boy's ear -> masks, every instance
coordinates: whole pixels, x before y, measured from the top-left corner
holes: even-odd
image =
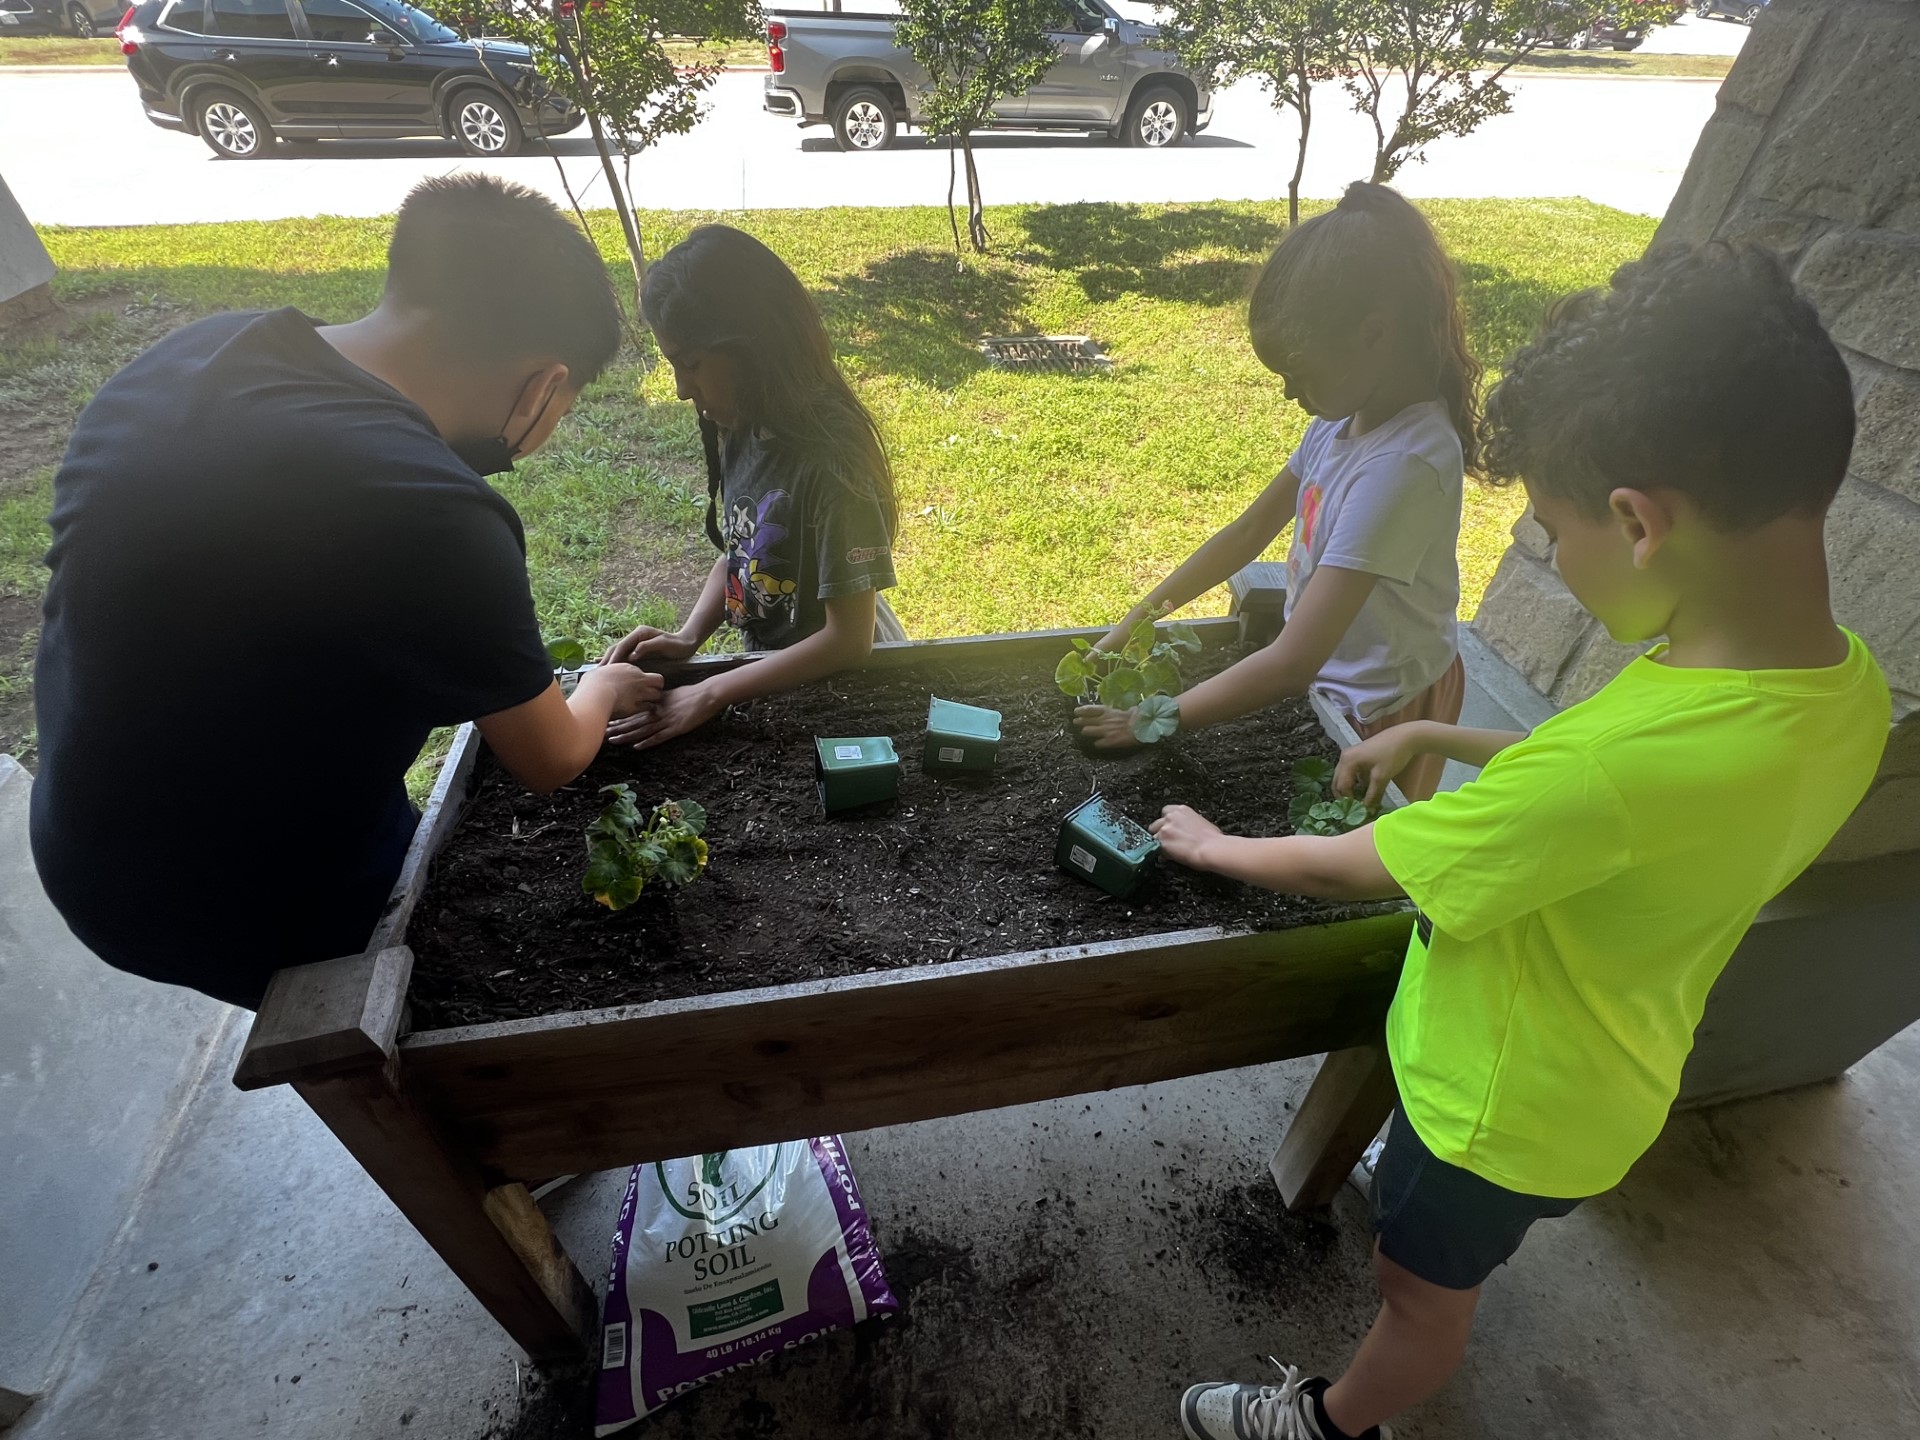
[[[1645,570],[1673,530],[1674,516],[1670,505],[1655,496],[1643,491],[1623,487],[1613,490],[1608,498],[1610,515],[1631,547],[1634,568]]]

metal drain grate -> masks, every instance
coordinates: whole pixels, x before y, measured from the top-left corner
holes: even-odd
[[[1113,362],[1102,350],[1099,344],[1087,336],[1055,336],[1024,335],[982,338],[979,349],[992,365],[1005,369],[1067,373],[1089,373],[1110,368]]]

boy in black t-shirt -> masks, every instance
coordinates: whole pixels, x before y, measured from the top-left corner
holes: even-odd
[[[432,727],[475,719],[499,759],[531,789],[551,790],[575,778],[598,752],[607,724],[657,700],[660,679],[626,664],[589,672],[569,700],[557,688],[532,607],[520,519],[482,477],[537,449],[619,348],[619,315],[599,252],[550,202],[520,187],[469,175],[425,182],[408,197],[395,225],[383,300],[362,320],[329,327],[292,310],[218,316],[176,331],[115,375],[80,416],[55,484],[49,583],[35,681],[42,766],[32,794],[32,845],[44,887],[77,936],[110,965],[253,1007],[275,968],[360,951],[395,881],[416,821],[402,778]]]

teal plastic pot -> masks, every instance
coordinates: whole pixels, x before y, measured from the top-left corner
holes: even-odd
[[[816,738],[816,776],[823,810],[830,813],[897,799],[902,766],[890,738],[883,737]]]
[[[933,697],[930,702],[923,756],[923,769],[930,772],[960,773],[989,771],[995,767],[1001,735],[1001,714],[996,711]]]
[[[1137,890],[1161,844],[1146,830],[1098,793],[1071,811],[1062,823],[1056,855],[1056,863],[1068,873],[1123,899]]]

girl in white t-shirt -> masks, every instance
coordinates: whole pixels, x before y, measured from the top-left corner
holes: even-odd
[[[1258,558],[1292,520],[1284,630],[1272,644],[1179,696],[1179,725],[1186,730],[1228,721],[1313,689],[1345,712],[1363,737],[1414,718],[1457,722],[1465,687],[1456,634],[1459,581],[1456,553],[1465,472],[1475,467],[1479,366],[1468,353],[1453,267],[1426,220],[1398,193],[1382,185],[1355,183],[1335,207],[1292,230],[1265,265],[1249,303],[1249,328],[1255,354],[1283,380],[1286,394],[1315,416],[1287,465],[1252,504],[1150,592],[1100,644],[1117,647],[1138,619],[1184,605]],[[1073,722],[1100,749],[1132,746],[1129,712],[1086,705]],[[1442,765],[1419,762],[1397,777],[1402,792],[1416,800],[1433,794]]]

